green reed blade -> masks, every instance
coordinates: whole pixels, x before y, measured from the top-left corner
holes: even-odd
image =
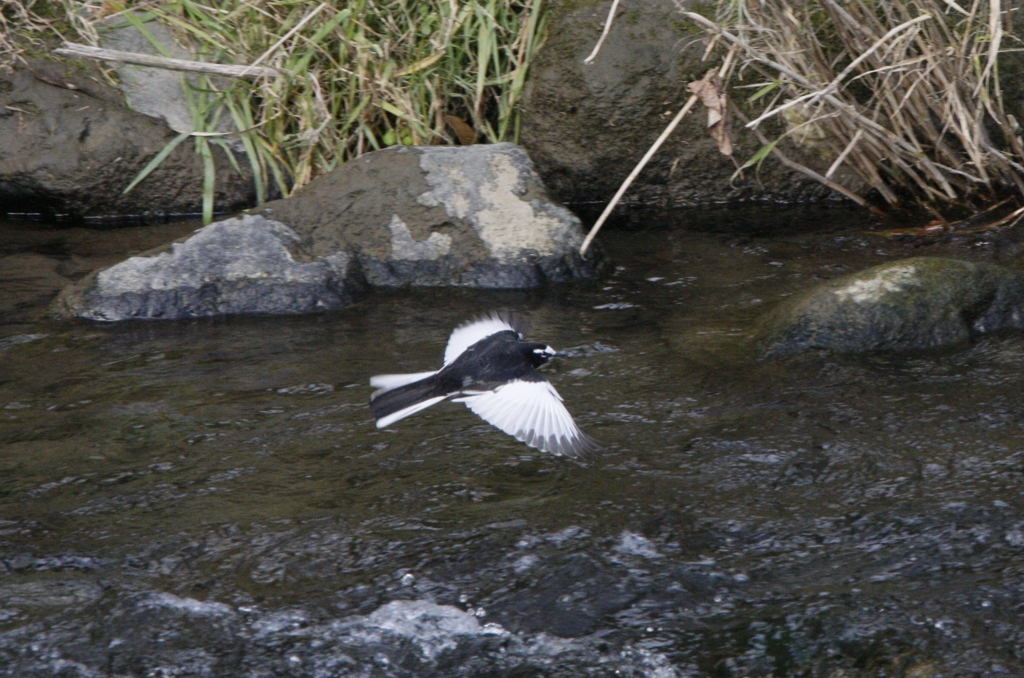
[[[127,187],[123,190],[122,194],[127,194],[136,186],[141,182],[167,158],[181,142],[190,136],[191,132],[182,132],[169,142],[164,147],[139,173]]]
[[[202,207],[202,218],[204,224],[210,224],[213,219],[216,173],[213,155],[207,137],[196,137],[197,150],[202,158],[204,175],[203,180]]]

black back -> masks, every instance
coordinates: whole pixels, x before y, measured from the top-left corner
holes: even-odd
[[[544,378],[534,369],[548,361],[549,357],[537,352],[546,348],[545,344],[522,342],[514,332],[504,331],[487,336],[471,346],[435,376],[440,381],[458,391],[490,389],[513,380],[540,381]]]
[[[485,337],[467,349],[451,363],[436,374],[414,383],[385,392],[371,401],[371,408],[377,420],[423,401],[440,396],[449,397],[465,392],[490,390],[500,385],[514,380],[531,381],[544,381],[543,377],[534,369],[549,361],[550,356],[535,351],[547,348],[545,344],[521,342],[516,332],[502,331]]]

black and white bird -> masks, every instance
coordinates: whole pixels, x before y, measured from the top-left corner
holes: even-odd
[[[380,375],[370,378],[370,385],[379,389],[371,395],[371,409],[380,429],[444,400],[462,403],[487,422],[534,448],[557,455],[577,456],[596,449],[598,445],[578,428],[555,389],[536,369],[556,355],[556,351],[545,344],[524,342],[518,321],[513,317],[492,312],[464,323],[452,332],[445,350],[443,367],[435,372]]]

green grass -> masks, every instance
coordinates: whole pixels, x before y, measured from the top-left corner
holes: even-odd
[[[160,22],[172,30],[178,41],[205,61],[273,67],[279,75],[249,79],[192,78],[189,85],[195,144],[206,168],[204,216],[211,218],[213,187],[211,147],[226,142],[213,132],[218,118],[231,119],[255,175],[260,202],[275,188],[284,196],[354,156],[394,145],[457,144],[456,127],[481,142],[517,141],[519,126],[518,104],[530,63],[544,39],[542,0],[333,0],[321,3],[304,0],[249,1],[245,0],[162,0],[134,3],[66,1],[45,3],[25,0],[3,4],[0,58],[9,62],[45,28],[67,40],[96,44],[105,26],[131,23],[145,35],[151,22]],[[148,167],[133,186],[153,169]]]

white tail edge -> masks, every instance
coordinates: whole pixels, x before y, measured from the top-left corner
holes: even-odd
[[[403,374],[391,374],[377,375],[370,378],[370,385],[378,390],[371,396],[371,400],[381,394],[399,387],[416,382],[434,375],[436,371],[415,373]]]
[[[383,428],[413,414],[418,412],[446,399],[449,396],[438,396],[417,403],[406,408],[393,413],[378,420],[376,423],[377,428]],[[384,375],[387,376],[410,376],[408,375]]]

